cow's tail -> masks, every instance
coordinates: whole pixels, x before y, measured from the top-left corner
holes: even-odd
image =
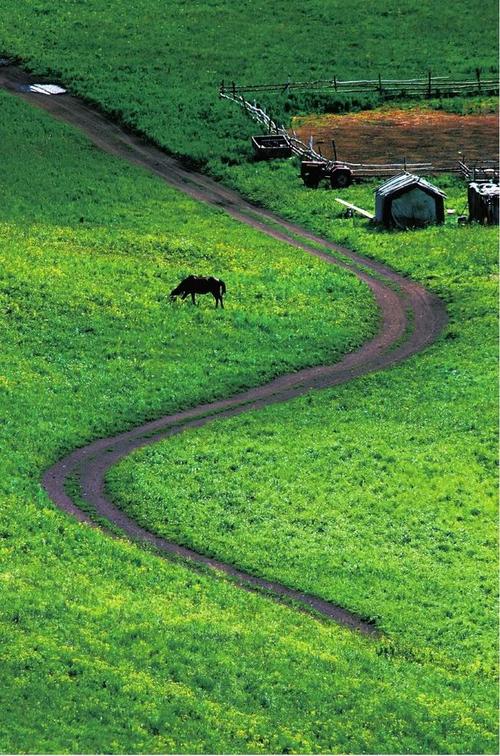
[[[219,278],[220,290],[220,291],[223,296],[226,292],[226,286],[224,282],[220,279]]]

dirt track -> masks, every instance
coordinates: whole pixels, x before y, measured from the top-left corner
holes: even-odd
[[[198,427],[215,418],[228,417],[300,396],[309,391],[338,385],[370,372],[389,367],[424,349],[436,339],[447,321],[445,309],[441,301],[417,284],[386,267],[323,239],[248,202],[235,192],[198,173],[186,169],[180,162],[138,137],[128,133],[82,101],[70,95],[51,96],[21,93],[16,88],[21,84],[30,83],[30,77],[15,67],[0,68],[0,86],[82,130],[92,142],[106,151],[150,170],[176,188],[201,201],[223,208],[229,215],[275,238],[298,247],[330,264],[350,270],[370,287],[380,309],[381,321],[379,334],[336,364],[305,369],[282,376],[264,385],[227,398],[157,419],[113,437],[101,439],[73,452],[47,470],[43,478],[43,484],[52,501],[61,509],[83,522],[96,524],[66,493],[65,485],[69,477],[79,482],[83,499],[102,517],[111,522],[132,539],[152,545],[159,551],[210,567],[229,576],[244,588],[267,591],[274,596],[294,601],[342,624],[368,634],[376,632],[374,625],[334,604],[274,582],[256,577],[227,564],[167,541],[144,529],[116,507],[104,494],[104,479],[108,468],[134,449],[194,427]],[[311,242],[321,245],[322,249],[310,246]]]

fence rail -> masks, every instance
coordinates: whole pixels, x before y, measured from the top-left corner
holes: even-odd
[[[405,171],[420,174],[457,173],[467,180],[482,179],[493,176],[498,181],[498,166],[492,161],[481,161],[480,165],[476,165],[470,168],[461,159],[456,166],[446,165],[437,166],[430,162],[410,163],[405,162],[401,163],[369,164],[330,160],[314,149],[312,136],[307,144],[298,138],[295,132],[289,133],[283,125],[278,125],[264,109],[258,106],[256,102],[252,104],[239,94],[227,93],[220,91],[220,97],[236,103],[245,110],[250,117],[266,129],[267,133],[283,136],[286,140],[293,154],[304,160],[313,160],[323,163],[327,171],[339,166],[348,168],[356,178],[389,177]]]
[[[491,181],[496,183],[499,179],[499,165],[495,161],[487,160],[482,161],[478,164],[468,165],[463,160],[459,160],[459,169],[465,180],[469,182],[479,181],[480,182]]]
[[[234,82],[227,84],[222,80],[220,87],[220,93],[233,95],[250,93],[302,91],[321,92],[329,92],[333,91],[345,94],[377,93],[383,95],[410,94],[417,94],[429,97],[442,94],[481,93],[498,93],[500,89],[500,83],[498,75],[484,78],[480,69],[476,69],[475,78],[464,79],[454,78],[447,76],[434,76],[430,70],[425,77],[408,79],[383,79],[380,75],[375,79],[351,80],[341,80],[336,77],[309,81],[289,81],[277,83],[239,85]]]
[[[276,134],[284,137],[289,145],[293,154],[303,159],[315,160],[324,164],[326,170],[330,170],[340,163],[328,159],[314,149],[312,137],[307,145],[295,135],[295,131],[290,134],[283,125],[279,125],[260,107],[256,103],[252,104],[240,95],[234,95],[220,92],[220,96],[236,103],[245,109],[249,116],[265,128],[268,133]],[[406,170],[428,173],[439,171],[430,163],[404,163],[370,164],[350,163],[342,161],[341,165],[350,169],[355,176],[368,178],[372,176],[390,176]]]

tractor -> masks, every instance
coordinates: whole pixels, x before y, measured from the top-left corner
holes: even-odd
[[[338,161],[335,142],[332,140],[334,160],[322,159],[324,160],[313,159],[303,160],[301,163],[301,171],[300,175],[305,185],[311,188],[317,188],[321,180],[328,179],[332,188],[347,188],[352,182],[352,171],[350,167],[342,162]]]

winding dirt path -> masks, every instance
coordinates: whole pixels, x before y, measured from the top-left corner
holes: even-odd
[[[313,610],[342,624],[367,634],[378,632],[373,624],[335,604],[267,579],[261,578],[162,538],[144,529],[115,506],[105,494],[104,480],[108,469],[132,450],[194,427],[199,427],[214,419],[228,417],[300,396],[311,390],[335,386],[371,372],[389,367],[422,350],[436,340],[447,321],[445,309],[441,301],[418,284],[398,274],[389,268],[315,235],[294,224],[248,202],[237,193],[186,167],[143,139],[127,132],[81,100],[70,95],[49,96],[22,92],[18,88],[35,80],[19,69],[10,66],[0,68],[0,86],[82,130],[97,147],[156,173],[169,184],[196,199],[224,209],[230,216],[279,240],[290,244],[333,265],[349,270],[370,287],[380,309],[381,319],[378,334],[356,351],[349,354],[336,364],[305,369],[279,377],[264,385],[226,398],[163,417],[112,437],[97,440],[73,452],[47,470],[43,477],[44,488],[57,506],[80,521],[95,525],[94,520],[67,493],[67,481],[78,484],[83,499],[90,508],[135,541],[151,545],[160,552],[212,568],[227,575],[244,588],[268,592],[272,597],[295,601],[300,608]]]

